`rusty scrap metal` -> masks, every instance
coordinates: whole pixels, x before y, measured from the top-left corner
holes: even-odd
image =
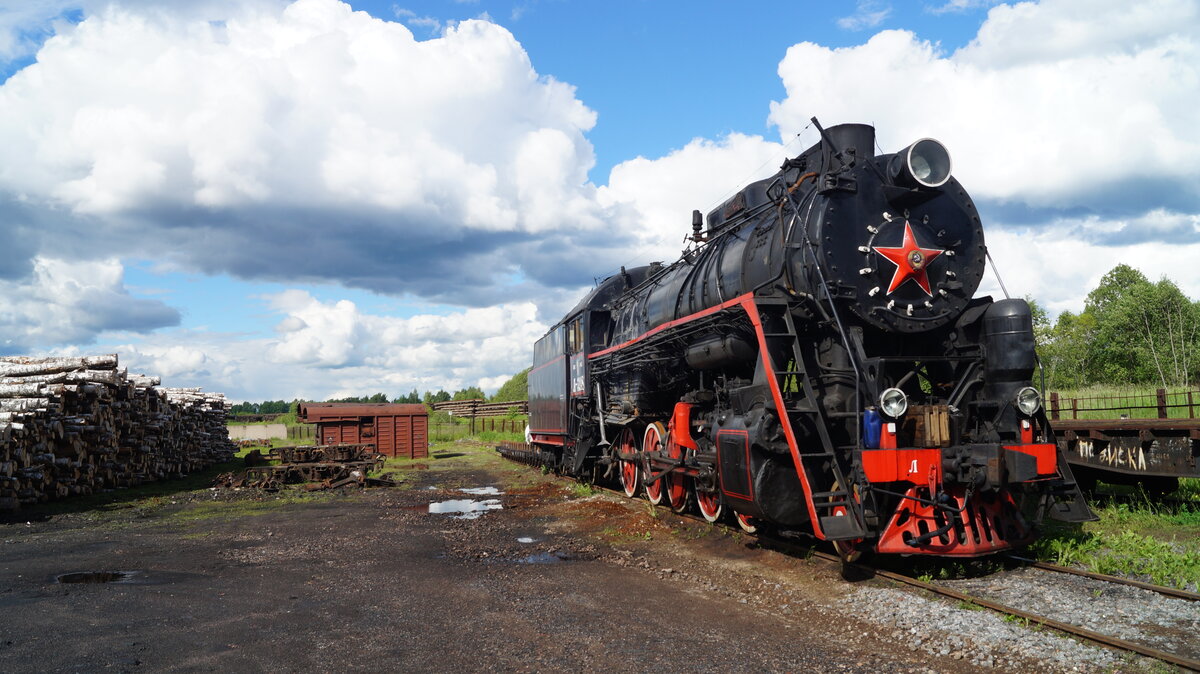
[[[213,486],[232,488],[254,488],[275,492],[287,484],[305,484],[306,489],[312,491],[354,485],[361,487],[372,486],[394,486],[396,481],[386,476],[367,478],[368,473],[383,468],[386,456],[373,450],[373,445],[367,444],[343,445],[281,447],[255,457],[242,474],[226,473],[217,477]],[[251,465],[261,461],[280,461],[273,465]]]

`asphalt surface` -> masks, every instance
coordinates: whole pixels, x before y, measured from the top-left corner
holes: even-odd
[[[277,497],[246,490],[201,490],[99,512],[78,512],[0,524],[0,671],[478,671],[618,670],[623,671],[965,671],[962,662],[932,660],[899,647],[877,627],[825,610],[843,581],[822,565],[757,549],[749,539],[606,494],[589,495],[552,476],[467,451],[410,471],[401,488]],[[430,502],[497,499],[502,507],[470,520],[429,512]],[[60,574],[93,571],[131,572],[118,582],[64,583],[55,580]],[[492,486],[505,493],[475,495],[461,489]]]

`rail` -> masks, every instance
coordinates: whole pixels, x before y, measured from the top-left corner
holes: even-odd
[[[868,569],[875,575],[961,601],[968,602],[1001,613],[1018,617],[1075,636],[1104,645],[1136,653],[1188,669],[1200,671],[1200,661],[1181,656],[1148,646],[1099,633],[1076,625],[1012,607],[1003,604],[893,572],[876,569]],[[833,561],[840,561],[837,557],[826,553],[815,553],[823,558],[829,558]]]
[[[1117,584],[1121,584],[1148,590],[1164,595],[1191,601],[1200,601],[1200,594],[1174,588],[1156,585],[1131,579],[1077,569],[1039,561],[1009,554],[1010,559],[1035,568],[1050,571],[1089,578]]]

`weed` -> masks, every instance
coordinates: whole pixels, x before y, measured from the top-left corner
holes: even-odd
[[[495,431],[480,431],[471,438],[483,443],[492,443],[505,441],[514,442],[524,442],[524,437],[523,433],[514,431],[513,432]]]
[[[971,601],[967,600],[961,600],[956,603],[956,607],[964,610],[979,611],[983,610],[985,608]]]
[[[1193,522],[1196,512],[1185,504],[1174,511],[1149,502],[1119,502],[1096,507],[1099,521],[1072,528],[1052,527],[1030,549],[1037,558],[1066,566],[1079,566],[1096,572],[1148,579],[1153,583],[1183,588],[1200,583],[1200,547],[1193,532],[1198,527]]]
[[[1035,623],[1024,617],[1011,614],[1006,614],[1003,619],[1006,622],[1014,623],[1026,629],[1032,629],[1039,632],[1042,628],[1041,623]]]
[[[1175,495],[1183,500],[1200,502],[1200,478],[1184,478],[1180,480],[1180,486]]]
[[[176,523],[193,523],[213,519],[229,520],[239,518],[265,515],[292,504],[328,498],[327,494],[312,494],[304,492],[282,492],[275,497],[263,500],[252,500],[223,502],[219,501],[195,503],[181,510],[163,515],[163,519]]]
[[[571,484],[570,489],[570,496],[574,498],[588,498],[598,493],[597,488],[590,484],[581,482],[576,482]]]

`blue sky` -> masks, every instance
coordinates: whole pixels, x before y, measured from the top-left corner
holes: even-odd
[[[999,3],[985,0],[814,2],[384,2],[199,0],[185,4],[147,0],[0,0],[0,286],[0,353],[119,352],[128,367],[246,399],[332,396],[481,385],[489,391],[529,361],[530,343],[593,282],[619,266],[676,256],[693,208],[705,209],[814,140],[806,121],[874,123],[885,152],[927,135],[944,140],[985,218],[989,247],[1011,291],[1036,297],[1053,312],[1076,309],[1101,275],[1120,261],[1174,280],[1192,297],[1200,297],[1200,271],[1190,262],[1200,250],[1200,138],[1193,115],[1200,98],[1200,10],[1194,0]]]
[[[597,184],[604,184],[611,166],[636,156],[660,156],[696,137],[714,138],[733,131],[773,135],[766,119],[768,101],[780,99],[785,93],[775,69],[789,46],[807,40],[835,48],[854,45],[879,29],[909,29],[951,51],[972,40],[986,9],[985,3],[957,11],[938,11],[945,2],[858,3],[805,1],[740,3],[712,0],[682,3],[647,0],[494,2],[471,2],[350,2],[352,6],[378,16],[407,20],[418,35],[433,36],[445,23],[487,15],[510,30],[521,43],[538,71],[574,85],[580,98],[599,113],[599,121],[589,137],[596,149],[597,163],[590,175]],[[861,23],[847,29],[839,25],[862,15]],[[873,12],[885,12],[876,24]]]

